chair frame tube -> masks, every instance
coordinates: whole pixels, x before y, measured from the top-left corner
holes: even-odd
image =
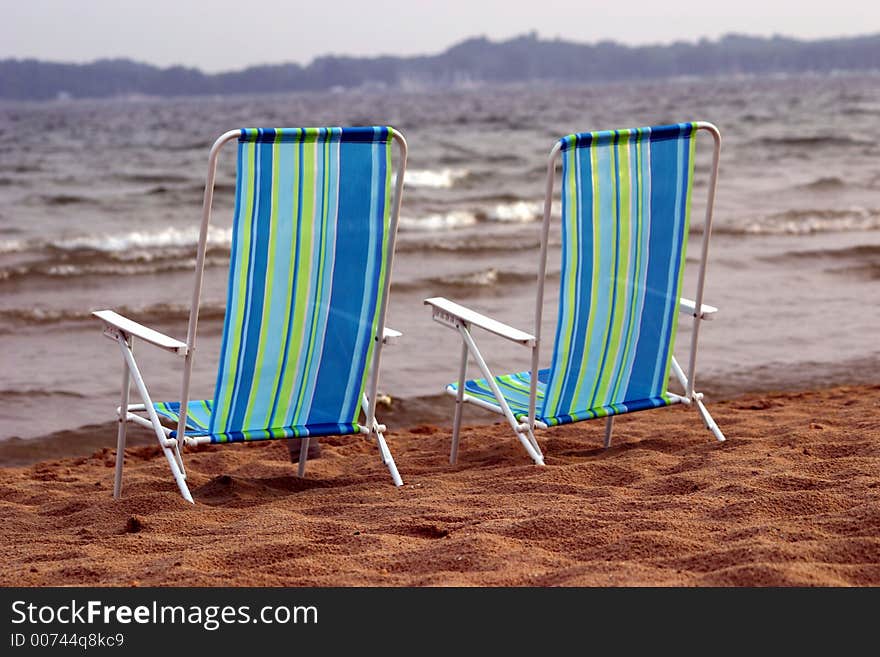
[[[207,236],[211,218],[217,165],[220,152],[225,144],[240,137],[241,130],[230,130],[219,137],[212,146],[209,155],[208,170],[204,194],[202,215],[197,252],[196,267],[186,341],[188,349],[184,364],[181,387],[180,404],[180,413],[177,432],[177,436],[186,443],[187,439],[185,435],[192,369],[194,364],[195,348],[206,253]]]
[[[130,389],[130,372],[127,361],[124,357],[123,359],[123,374],[121,388],[121,395],[120,406],[117,410],[117,420],[118,424],[117,443],[113,497],[118,499],[121,495],[122,487],[122,478],[126,443],[127,421],[127,409],[129,405]],[[132,340],[126,337],[125,341],[128,349],[132,350]]]
[[[470,333],[468,323],[459,321],[457,327],[462,339],[468,350],[475,360],[498,402],[500,411],[505,417],[519,440],[529,455],[537,465],[544,465],[543,455],[530,427],[522,425],[516,418],[503,396],[492,372],[488,366],[473,338]],[[453,438],[453,449],[450,456],[450,461],[453,465],[457,461],[458,432],[456,431]],[[465,386],[463,377],[459,383],[459,391]]]

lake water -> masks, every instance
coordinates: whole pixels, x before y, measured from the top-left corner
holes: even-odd
[[[139,98],[0,106],[0,437],[31,437],[113,419],[121,373],[120,355],[88,312],[108,307],[177,337],[184,338],[208,150],[219,134],[237,127],[392,124],[406,135],[411,150],[387,324],[406,333],[402,341],[384,351],[380,388],[392,396],[453,410],[441,388],[457,375],[458,335],[432,322],[422,299],[441,294],[531,331],[539,224],[547,156],[557,137],[573,132],[698,120],[715,122],[724,138],[706,301],[722,311],[702,328],[698,383],[710,399],[754,391],[880,380],[880,116],[880,75],[683,81],[567,88],[522,86],[407,93],[358,92],[166,99]],[[221,158],[204,291],[193,394],[211,399],[224,310],[234,186],[234,146]],[[155,400],[174,400],[179,393],[179,359],[144,346],[137,352]],[[486,334],[479,340],[495,373],[527,369],[529,352]],[[697,254],[712,138],[700,136],[690,252]],[[550,260],[545,335],[553,335],[559,255]],[[689,323],[683,322],[677,351],[684,353]],[[692,296],[695,267],[690,268],[685,292]],[[558,246],[558,223],[550,238]]]

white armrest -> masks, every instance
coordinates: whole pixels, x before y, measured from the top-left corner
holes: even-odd
[[[424,304],[432,306],[433,320],[450,327],[457,328],[458,322],[466,325],[473,324],[499,336],[526,346],[534,347],[537,339],[532,335],[476,312],[442,297],[424,299]]]
[[[103,322],[105,327],[104,334],[115,339],[120,333],[126,336],[134,336],[163,349],[182,355],[186,355],[188,351],[187,344],[124,317],[111,310],[102,310],[91,313]]]
[[[403,335],[402,332],[392,329],[388,327],[383,327],[383,344],[392,344],[396,343],[399,338]]]
[[[691,315],[696,315],[696,302],[692,300],[684,298],[680,298],[680,312],[684,312]],[[701,318],[708,321],[714,319],[714,314],[718,312],[718,308],[706,304],[702,304],[701,309]]]

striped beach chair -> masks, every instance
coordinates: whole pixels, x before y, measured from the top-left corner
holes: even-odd
[[[717,309],[702,303],[720,148],[720,134],[714,125],[700,122],[645,128],[574,134],[560,139],[550,152],[540,250],[534,334],[518,330],[441,297],[426,299],[435,320],[460,332],[463,343],[458,381],[445,389],[456,398],[451,459],[455,463],[459,443],[462,403],[471,403],[504,415],[520,442],[535,462],[543,465],[543,456],[534,430],[601,417],[606,418],[605,446],[610,447],[614,415],[682,403],[696,407],[706,426],[720,442],[725,438],[694,388],[699,330],[703,320],[711,319]],[[695,297],[693,301],[680,297],[688,236],[696,136],[701,129],[714,137],[714,151]],[[543,303],[551,207],[555,173],[560,157],[562,161],[562,252],[557,327],[549,367],[539,368]],[[531,349],[531,369],[497,377],[491,372],[470,332],[476,326]],[[688,366],[686,374],[673,355],[679,311],[693,317]],[[484,378],[467,380],[468,355],[475,360]],[[668,390],[670,370],[682,388],[678,394]]]
[[[402,135],[389,127],[349,128],[245,129],[224,133],[211,148],[187,339],[183,342],[146,328],[107,309],[93,313],[104,323],[104,334],[118,342],[125,362],[119,420],[114,497],[121,494],[126,420],[154,429],[183,498],[191,502],[181,451],[184,446],[285,438],[301,438],[298,476],[303,476],[310,438],[329,435],[364,434],[374,440],[396,486],[403,484],[384,438],[385,427],[374,418],[381,346],[401,334],[384,327],[406,157],[406,143]],[[190,401],[190,385],[217,158],[224,144],[238,140],[236,192],[226,310],[214,399]],[[184,357],[181,400],[153,404],[132,352],[134,337]],[[396,182],[392,183],[392,143],[399,145]],[[129,404],[130,381],[134,381],[143,403]]]

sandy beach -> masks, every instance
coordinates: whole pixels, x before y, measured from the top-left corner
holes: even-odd
[[[281,441],[205,448],[187,452],[186,461],[196,506],[187,505],[178,494],[163,459],[144,434],[127,450],[124,498],[111,499],[114,453],[112,424],[54,437],[71,445],[108,445],[89,455],[0,468],[1,584],[35,586],[93,585],[160,586],[651,585],[713,586],[880,585],[880,385],[745,396],[710,407],[730,440],[717,445],[688,408],[619,417],[612,449],[602,450],[602,421],[561,427],[538,436],[547,455],[547,468],[533,466],[502,425],[471,425],[464,434],[460,463],[448,465],[449,428],[431,425],[391,430],[389,440],[406,485],[395,490],[371,445],[358,438],[324,439],[322,457],[310,462],[306,480],[297,479]],[[27,460],[27,454],[7,452],[5,462]]]

